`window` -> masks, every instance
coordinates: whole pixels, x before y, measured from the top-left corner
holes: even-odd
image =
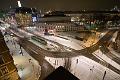
[[[4,63],[2,55],[0,55],[0,64],[4,64]]]
[[[8,71],[7,67],[2,67],[1,69],[1,73],[4,75],[8,73]]]
[[[11,80],[10,77],[8,77],[3,80]]]

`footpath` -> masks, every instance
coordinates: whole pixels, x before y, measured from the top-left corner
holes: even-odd
[[[15,37],[9,36],[11,35],[6,35],[4,38],[9,49],[12,56],[14,60],[14,64],[15,64],[18,70],[18,73],[21,79],[22,80],[38,80],[40,76],[41,70],[41,66],[39,66],[38,62],[27,53],[16,41],[17,38]]]

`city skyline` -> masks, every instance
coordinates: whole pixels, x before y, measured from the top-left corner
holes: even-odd
[[[84,10],[82,9],[89,10],[100,10],[111,9],[115,6],[118,6],[119,9],[120,5],[120,0],[89,0],[91,1],[87,0],[73,0],[75,1],[71,0],[64,0],[66,1],[60,0],[20,0],[23,7],[32,7],[43,10],[74,10],[72,11],[77,10]],[[1,0],[0,7],[0,9],[7,9],[11,7],[13,8],[17,7],[17,0],[8,0],[10,1],[5,0]]]
[[[1,45],[0,50],[0,80],[120,80],[120,4],[120,0],[63,0],[7,0],[1,0],[0,5],[0,41]]]

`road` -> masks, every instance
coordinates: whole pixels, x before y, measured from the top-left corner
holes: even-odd
[[[38,53],[40,54],[36,53],[37,52],[29,48],[27,48],[31,46],[26,46],[26,44],[22,44],[22,46],[29,54],[31,56],[38,61],[40,66],[41,66],[41,78],[40,76],[39,80],[42,80],[46,77],[53,71],[55,70],[53,66],[51,66],[51,64],[45,60],[44,56],[45,58],[45,56],[42,55],[42,52],[40,52]]]
[[[93,55],[95,54],[91,54],[98,49],[99,49],[99,46],[103,45],[107,46],[108,44],[107,40],[108,41],[112,38],[112,34],[117,30],[110,30],[107,34],[100,39],[97,43],[91,46],[81,50],[76,50],[72,49],[72,52],[55,52],[45,51],[39,48],[36,52],[36,47],[35,47],[31,49],[27,47],[27,46],[31,45],[28,43],[28,45],[26,45],[26,43],[25,42],[21,43],[24,48],[30,53],[28,54],[37,54],[35,55],[30,55],[32,56],[38,61],[40,62],[40,65],[43,65],[43,62],[49,66],[49,68],[45,68],[45,66],[43,66],[43,70],[45,70],[45,71],[51,69],[49,70],[54,70],[54,69],[45,59],[44,61],[44,56],[59,57],[73,57],[81,55],[85,56],[97,62],[101,62],[99,63],[103,65],[105,64],[109,65],[107,67],[112,70],[118,73],[119,75],[120,73],[120,71],[118,70],[114,67],[108,63],[104,61],[102,61],[95,56]],[[117,59],[115,56],[111,55],[110,58],[112,58],[114,61],[119,60],[119,58]],[[41,57],[41,60],[39,60],[39,57]],[[43,71],[42,71],[43,74],[45,72]],[[31,46],[33,46],[32,44]],[[40,54],[41,52],[41,56]],[[43,75],[44,77],[44,74]]]
[[[105,46],[101,46],[100,50],[101,50],[103,54],[104,54],[109,58],[114,61],[120,65],[120,58],[115,55],[116,54],[111,53],[109,49]]]
[[[28,42],[28,41],[25,40],[23,43],[25,44],[26,41],[27,44],[25,45],[29,44],[29,50],[30,48],[30,44],[32,48],[33,47],[32,50],[32,51],[36,51],[38,53],[42,52],[43,54],[43,55],[51,57],[74,57],[72,56],[76,57],[75,56],[83,55],[101,64],[105,66],[107,64],[109,69],[110,69],[118,73],[119,75],[120,73],[120,71],[105,61],[103,62],[101,61],[92,54],[92,53],[98,49],[99,49],[99,46],[104,43],[104,42],[109,40],[112,36],[112,35],[115,31],[116,30],[112,30],[110,31],[94,45],[90,47],[80,50],[74,50],[74,51],[70,53],[69,51],[69,53],[65,52],[54,52],[46,51],[34,45],[34,47],[33,44]],[[107,37],[108,38],[105,37],[106,35]]]
[[[40,55],[39,54],[42,53],[41,55],[42,55],[50,57],[63,57],[64,58],[69,57],[73,57],[81,55],[85,56],[103,65],[104,67],[106,63],[107,64],[109,69],[113,70],[114,71],[119,74],[120,74],[120,70],[117,69],[105,61],[102,61],[92,54],[92,53],[98,49],[99,49],[99,46],[103,44],[107,45],[108,44],[107,41],[108,41],[112,38],[112,34],[115,33],[116,30],[110,30],[107,34],[100,39],[97,43],[91,46],[81,50],[73,50],[72,48],[73,52],[57,52],[47,51],[46,49],[46,51],[40,48],[26,40],[19,40],[24,42],[20,43],[23,45],[21,46],[30,46],[26,49],[30,50],[36,54]],[[37,56],[35,57],[34,55],[34,58],[39,57]],[[30,49],[31,48],[33,49]]]

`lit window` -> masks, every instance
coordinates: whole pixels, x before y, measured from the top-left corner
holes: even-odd
[[[4,75],[8,73],[7,67],[2,67],[1,69],[1,73]]]

